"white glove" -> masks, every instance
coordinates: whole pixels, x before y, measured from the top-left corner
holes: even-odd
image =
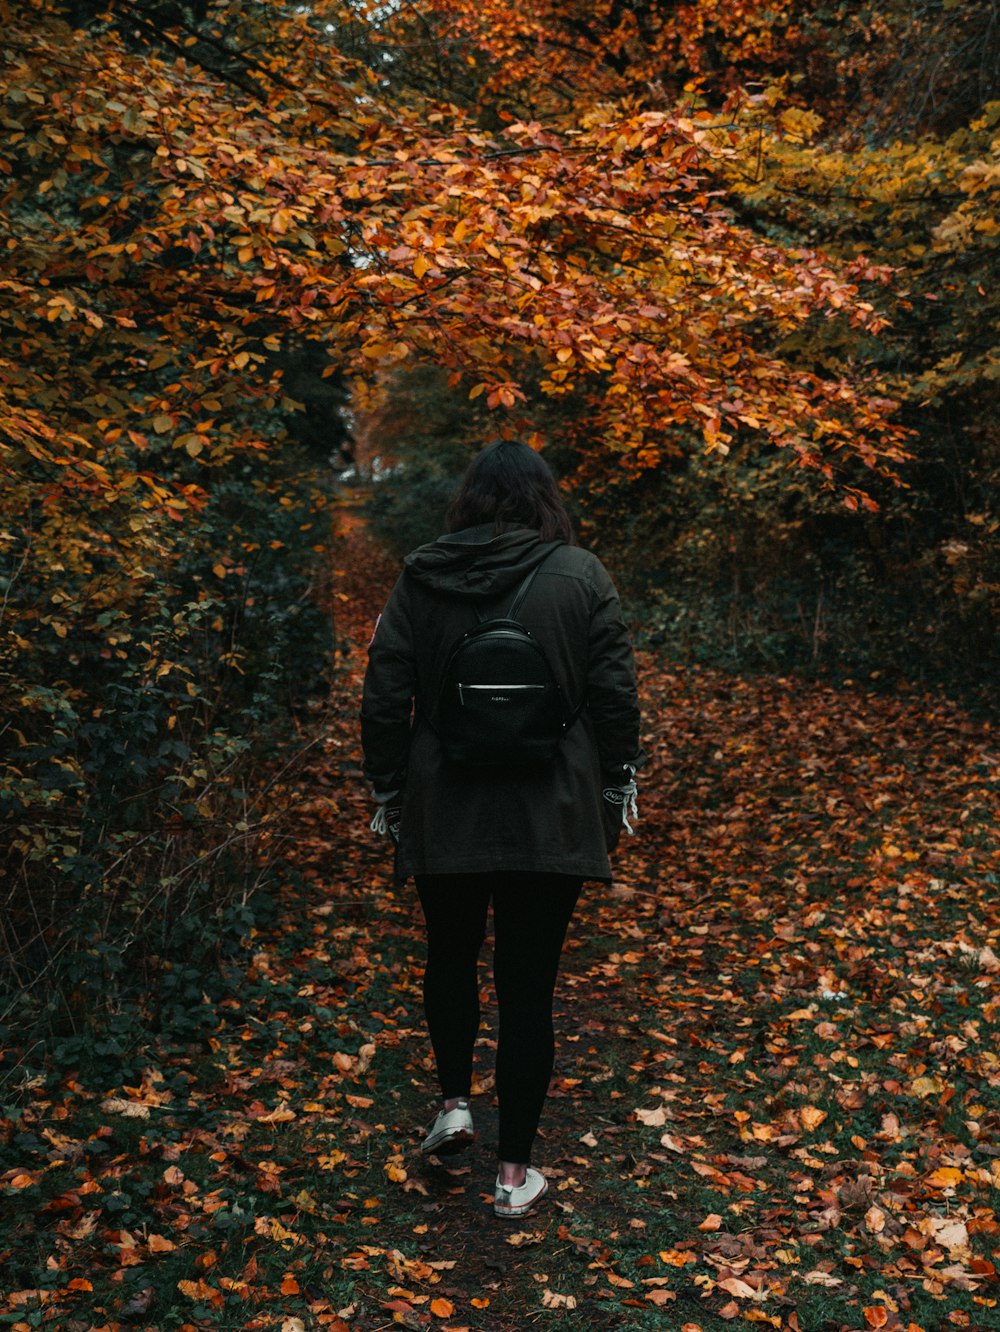
[[[602,793],[604,799],[616,806],[621,805],[622,825],[629,835],[634,835],[634,829],[629,818],[638,819],[637,801],[636,766],[625,763],[622,767],[627,780],[619,784],[610,784],[605,786]]]
[[[378,806],[370,824],[370,830],[380,836],[390,836],[394,844],[398,846],[401,810],[399,790],[383,793],[372,790],[372,796]]]

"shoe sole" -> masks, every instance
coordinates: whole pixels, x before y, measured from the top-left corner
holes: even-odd
[[[529,1202],[510,1208],[501,1208],[494,1201],[494,1214],[499,1217],[506,1218],[517,1218],[527,1213],[548,1191],[547,1181],[536,1195]]]
[[[422,1144],[421,1149],[422,1154],[448,1155],[455,1154],[467,1148],[475,1139],[474,1133],[464,1130],[458,1130],[440,1139]]]

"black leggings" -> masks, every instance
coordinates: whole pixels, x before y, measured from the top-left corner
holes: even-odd
[[[416,885],[427,926],[427,960],[423,990],[426,1017],[444,1099],[469,1096],[471,1091],[473,1049],[480,1022],[477,959],[485,935],[488,905],[493,900],[495,944],[494,977],[499,1013],[496,1084],[499,1107],[499,1160],[528,1164],[554,1063],[552,1003],[561,950],[567,927],[582,887],[581,879],[556,874],[510,873],[416,876]]]

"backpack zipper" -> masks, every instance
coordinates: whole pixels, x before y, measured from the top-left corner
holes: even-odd
[[[485,691],[500,694],[517,692],[545,690],[546,685],[542,684],[492,684],[458,685],[460,704],[465,705],[464,692],[480,692]]]

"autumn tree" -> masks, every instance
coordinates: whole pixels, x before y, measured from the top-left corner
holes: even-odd
[[[995,653],[997,609],[993,499],[997,460],[992,366],[995,360],[995,133],[990,96],[996,94],[997,34],[990,4],[823,6],[707,3],[666,7],[548,4],[526,14],[442,0],[432,7],[457,72],[451,90],[491,125],[505,105],[550,127],[574,124],[584,106],[648,108],[683,105],[691,115],[725,102],[739,150],[714,162],[721,205],[752,234],[789,247],[821,245],[834,265],[850,266],[869,254],[896,276],[869,296],[892,320],[879,331],[814,320],[787,331],[779,346],[789,363],[848,379],[867,364],[884,394],[905,404],[900,417],[915,431],[905,488],[866,485],[882,501],[881,515],[852,523],[805,477],[740,433],[729,445],[729,464],[720,468],[691,448],[683,424],[671,431],[656,467],[640,478],[591,448],[591,432],[604,407],[592,384],[577,382],[555,414],[534,399],[540,436],[566,445],[591,534],[643,550],[646,583],[685,591],[665,609],[664,633],[677,615],[689,627],[685,601],[724,607],[719,642],[743,642],[766,660],[850,660],[871,670],[884,659],[951,672],[956,635],[977,643],[973,662]],[[395,53],[409,73],[419,61],[416,31],[405,11]],[[715,637],[699,611],[695,633]]]
[[[272,718],[292,701],[289,661],[322,659],[321,612],[307,611],[326,498],[308,471],[343,439],[337,386],[351,382],[356,410],[378,402],[379,387],[409,365],[434,364],[501,429],[542,437],[559,421],[582,488],[672,474],[690,459],[749,455],[831,486],[854,508],[870,505],[873,479],[899,467],[908,437],[871,355],[887,327],[878,303],[889,273],[863,246],[832,258],[801,233],[758,223],[744,188],[760,159],[762,134],[788,138],[808,128],[808,114],[782,93],[743,92],[744,68],[706,36],[679,55],[681,34],[701,31],[686,8],[542,6],[534,15],[436,2],[400,9],[326,2],[312,6],[37,2],[2,5],[4,142],[0,156],[6,261],[0,289],[0,435],[4,476],[7,702],[21,723],[7,732],[5,793],[20,871],[17,893],[70,873],[98,894],[125,847],[172,826],[221,829],[227,847],[246,811],[226,802],[249,748],[247,701]],[[733,20],[745,58],[768,70],[797,47],[792,11],[696,5],[705,34]],[[538,107],[525,105],[526,76],[548,71]],[[696,49],[722,74],[702,83]],[[309,620],[305,657],[288,647]],[[680,63],[684,86],[663,78]]]

